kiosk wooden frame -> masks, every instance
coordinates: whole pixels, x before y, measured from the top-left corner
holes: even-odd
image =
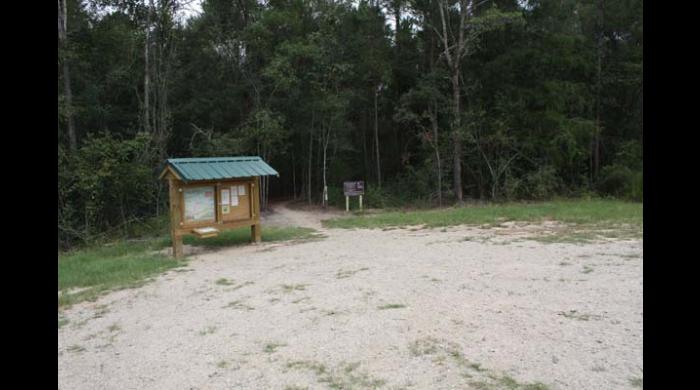
[[[280,175],[259,157],[248,157],[186,158],[168,159],[159,179],[168,180],[169,192],[171,235],[174,258],[183,258],[183,235],[194,235],[201,238],[216,237],[220,231],[251,226],[251,242],[261,242],[260,205],[259,196],[260,176]],[[197,192],[204,192],[205,202],[204,206],[205,218],[198,218],[187,207],[194,209],[194,202],[187,206],[185,195],[190,194],[190,201]],[[212,201],[213,213],[208,205]]]

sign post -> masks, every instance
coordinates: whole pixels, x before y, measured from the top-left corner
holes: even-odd
[[[353,181],[349,182],[343,182],[344,193],[346,200],[346,212],[349,212],[349,196],[359,196],[359,207],[362,212],[363,208],[362,199],[364,192],[364,181]]]

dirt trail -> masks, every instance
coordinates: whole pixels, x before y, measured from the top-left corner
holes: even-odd
[[[323,210],[317,207],[306,207],[299,209],[290,208],[291,201],[283,201],[270,204],[271,212],[265,212],[262,216],[262,221],[263,225],[280,226],[288,226],[309,227],[321,231],[326,231],[322,225],[321,220],[342,216],[343,212],[333,209]]]
[[[474,228],[367,230],[324,229],[327,238],[300,243],[270,243],[228,248],[192,257],[185,269],[171,271],[140,288],[114,292],[94,302],[81,303],[60,314],[69,322],[58,330],[59,389],[282,389],[303,388],[388,389],[515,388],[513,383],[545,383],[548,389],[633,389],[642,375],[642,304],[642,240],[623,240],[586,244],[546,244],[517,238],[526,227],[495,229]],[[267,224],[306,226],[321,229],[320,221],[334,214],[294,210],[283,204],[264,217]]]

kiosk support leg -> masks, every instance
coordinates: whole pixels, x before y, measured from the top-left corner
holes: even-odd
[[[349,196],[345,196],[346,203],[345,201],[346,207],[346,212],[349,212]]]
[[[183,258],[183,239],[181,235],[172,234],[173,254],[174,259],[179,259]]]
[[[363,209],[363,196],[361,195],[359,195],[359,208],[361,212]]]
[[[261,241],[261,225],[259,224],[255,224],[251,226],[251,240],[255,243],[260,243]]]

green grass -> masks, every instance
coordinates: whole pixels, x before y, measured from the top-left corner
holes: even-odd
[[[395,211],[338,218],[323,221],[324,226],[334,228],[382,228],[398,226],[425,225],[429,227],[441,227],[468,224],[473,225],[494,224],[506,221],[523,221],[538,222],[546,220],[554,220],[566,223],[600,225],[619,224],[642,225],[643,207],[642,203],[636,203],[613,200],[562,200],[549,202],[492,204],[481,206],[467,206],[428,210],[406,211]]]
[[[171,240],[158,229],[160,236],[147,236],[139,240],[125,240],[102,244],[59,253],[59,307],[71,305],[86,300],[94,300],[105,292],[122,288],[137,287],[150,278],[170,269],[185,265],[185,261],[177,261],[167,256],[155,252],[171,245]],[[222,232],[217,238],[201,239],[191,236],[184,237],[184,243],[195,246],[206,247],[218,247],[242,245],[250,243],[250,227]],[[322,237],[314,229],[293,227],[263,227],[262,232],[262,240],[267,242],[293,240],[317,239]],[[228,281],[218,280],[216,284],[227,285]]]
[[[184,262],[174,260],[163,255],[152,253],[160,247],[159,242],[149,241],[134,242],[128,241],[124,241],[111,244],[81,249],[65,253],[59,253],[59,262],[58,266],[60,295],[58,301],[60,307],[86,300],[94,300],[103,292],[114,289],[136,286],[148,278],[164,271],[184,265]],[[74,293],[65,293],[71,289],[82,289]]]
[[[386,383],[385,380],[372,377],[367,373],[358,369],[360,365],[359,363],[343,363],[337,367],[329,368],[325,365],[321,363],[312,361],[296,361],[287,363],[287,368],[290,369],[310,371],[316,375],[318,383],[325,384],[327,388],[334,389],[373,389],[381,387]]]
[[[380,306],[376,307],[380,310],[395,309],[405,308],[407,306],[403,304],[387,304],[385,305]]]
[[[184,244],[209,248],[224,247],[250,244],[250,227],[245,228],[223,231],[216,237],[202,239],[192,236],[185,236],[183,240]],[[322,238],[322,235],[318,234],[313,228],[294,227],[262,227],[261,238],[263,242],[287,241],[292,240],[305,240]],[[166,246],[171,244],[168,238]]]
[[[453,342],[446,340],[439,340],[432,337],[427,337],[415,340],[409,344],[408,349],[412,357],[419,357],[432,356],[432,362],[442,365],[451,362],[458,368],[464,378],[475,378],[469,382],[472,388],[490,390],[500,390],[504,389],[521,390],[549,390],[548,386],[540,382],[528,383],[522,383],[506,374],[483,367],[481,363],[469,361],[463,354],[459,345]]]
[[[208,327],[198,332],[198,333],[200,336],[204,336],[215,333],[217,329],[217,327],[215,326],[208,326]]]
[[[304,291],[308,285],[309,284],[290,284],[292,285],[286,284],[282,284],[284,285],[281,285],[282,292],[286,293],[290,293],[294,291]]]
[[[224,285],[228,286],[229,285],[233,285],[234,283],[234,282],[229,280],[225,278],[221,278],[214,282],[218,285]]]
[[[578,314],[576,310],[571,310],[568,312],[559,312],[558,314],[566,318],[579,320],[580,321],[588,321],[591,319],[595,320],[599,320],[603,318],[599,315],[580,313],[579,312]]]
[[[286,346],[288,344],[282,343],[270,343],[266,344],[263,350],[266,353],[272,353],[276,352],[278,348]]]
[[[348,278],[359,272],[369,270],[369,268],[365,267],[355,270],[342,270],[342,269],[337,272],[336,277],[338,279]]]
[[[70,346],[66,349],[69,352],[81,352],[85,351],[85,348],[79,345],[75,344]]]
[[[630,378],[629,381],[630,385],[637,388],[643,388],[643,379],[638,377],[634,378]]]
[[[58,318],[58,327],[59,329],[62,327],[66,325],[70,322],[67,318],[64,318],[60,316]]]

